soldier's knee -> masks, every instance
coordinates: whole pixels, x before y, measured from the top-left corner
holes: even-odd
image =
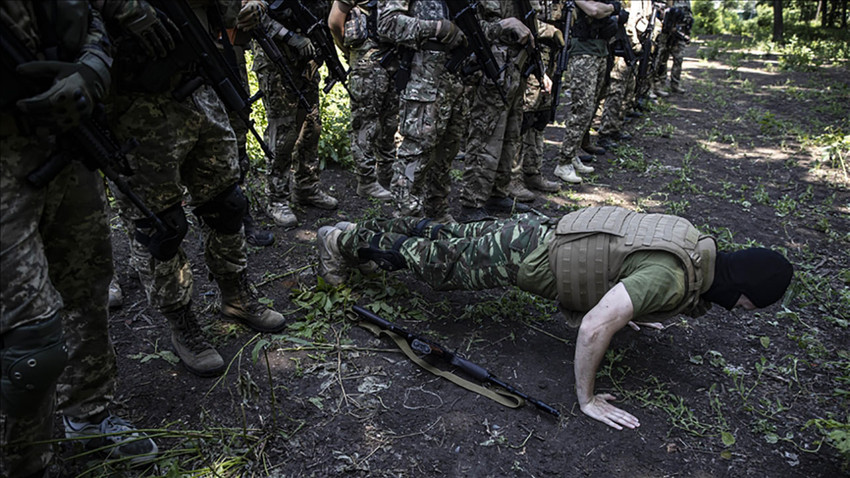
[[[161,261],[167,261],[175,256],[188,230],[188,225],[182,205],[178,203],[156,214],[159,225],[151,218],[144,218],[134,221],[136,228],[134,236],[136,241],[146,247],[153,257]]]
[[[34,414],[44,401],[46,395],[52,392],[53,387],[67,364],[68,354],[65,343],[61,316],[57,313],[50,318],[36,323],[16,328],[4,334],[0,340],[0,364],[2,371],[0,378],[0,404],[4,413],[12,417],[24,417]]]
[[[214,230],[224,234],[236,234],[241,230],[243,218],[248,206],[248,201],[238,184],[234,184],[221,193],[210,200],[194,209],[194,213],[209,226]]]

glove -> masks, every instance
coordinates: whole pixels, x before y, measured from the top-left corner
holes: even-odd
[[[47,90],[35,96],[20,100],[16,104],[20,111],[35,123],[49,126],[58,127],[61,132],[78,125],[82,119],[91,115],[95,104],[105,92],[106,88],[105,82],[94,69],[84,64],[54,61],[34,61],[18,65],[16,72],[23,77],[38,81],[48,78],[55,78],[54,84]]]
[[[237,16],[237,29],[244,31],[252,30],[259,24],[262,14],[266,11],[267,7],[266,3],[261,0],[247,0],[243,5]]]
[[[609,3],[614,7],[612,14],[613,15],[618,15],[621,9],[621,5],[620,1],[614,0]]]
[[[150,58],[165,58],[169,52],[175,49],[175,39],[180,39],[182,35],[174,23],[166,16],[146,2],[125,2],[119,11],[114,12],[114,19],[118,21],[124,30],[134,37],[140,44]]]
[[[310,39],[302,35],[290,31],[284,35],[284,39],[289,46],[296,49],[300,56],[307,58],[315,58],[317,51]]]
[[[466,38],[462,30],[451,21],[446,19],[443,19],[438,22],[435,35],[438,41],[447,45],[449,49],[453,49],[459,46],[466,46],[467,42]]]
[[[512,44],[526,44],[532,36],[531,32],[525,24],[515,17],[510,17],[499,21],[498,23],[501,29],[499,35],[505,43]]]
[[[565,40],[562,31],[554,26],[543,22],[539,23],[543,26],[538,38],[544,43],[551,47],[559,49],[565,47]]]

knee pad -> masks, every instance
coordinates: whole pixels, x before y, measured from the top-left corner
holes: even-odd
[[[399,251],[401,246],[408,238],[407,236],[401,236],[395,242],[390,250],[379,249],[379,242],[384,234],[376,234],[372,239],[368,248],[359,248],[357,252],[360,259],[364,262],[373,261],[381,268],[388,271],[394,271],[407,268],[406,261]]]
[[[538,131],[543,132],[548,124],[549,123],[550,115],[549,111],[541,111],[536,113],[536,117],[532,127]]]
[[[234,184],[212,199],[194,209],[194,213],[205,223],[213,229],[224,234],[237,234],[241,229],[242,225],[242,221],[248,206],[247,199],[238,184]]]
[[[68,362],[68,354],[64,339],[63,324],[60,316],[57,312],[53,317],[37,323],[16,328],[2,336],[2,351],[0,351],[0,365],[2,369],[0,380],[0,405],[5,413],[13,417],[24,417],[33,415],[44,402],[45,395],[52,393],[55,384]]]
[[[188,223],[183,208],[180,203],[178,203],[156,214],[161,223],[165,226],[165,230],[156,229],[154,221],[149,218],[145,218],[134,221],[136,228],[134,235],[136,241],[145,246],[154,258],[161,261],[167,261],[175,256],[188,230]]]

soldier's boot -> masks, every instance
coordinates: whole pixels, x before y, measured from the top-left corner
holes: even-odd
[[[291,228],[298,225],[298,219],[291,209],[289,205],[286,201],[276,201],[270,203],[267,209],[268,214],[274,221],[277,226],[285,228]]]
[[[524,176],[524,183],[529,189],[544,192],[558,192],[560,189],[560,184],[556,182],[547,180],[539,173],[535,174],[527,175]]]
[[[79,421],[63,415],[63,420],[66,437],[82,444],[87,451],[94,451],[109,458],[128,462],[132,466],[144,464],[156,459],[158,452],[158,447],[152,439],[129,422],[104,411],[105,418],[98,417],[85,421]]]
[[[247,212],[243,217],[243,223],[246,240],[249,244],[260,247],[264,247],[272,245],[274,242],[274,234],[270,231],[263,230],[257,227],[252,216]]]
[[[317,186],[315,186],[308,190],[298,191],[293,195],[294,202],[299,205],[304,206],[310,206],[328,210],[335,210],[338,206],[338,200],[322,190]]]
[[[597,144],[603,148],[607,150],[613,149],[619,146],[615,140],[613,135],[600,135]]]
[[[389,192],[394,173],[392,166],[392,162],[387,165],[383,165],[379,164],[376,174],[378,183]]]
[[[168,321],[171,329],[171,342],[177,354],[189,372],[201,377],[210,377],[220,375],[225,367],[222,357],[206,339],[205,334],[201,328],[193,311],[190,303],[174,311],[168,312],[163,314]]]
[[[317,238],[319,253],[319,258],[317,274],[320,277],[327,283],[333,286],[338,286],[346,281],[348,276],[345,261],[339,250],[338,243],[338,239],[343,231],[335,226],[322,226],[317,233]]]
[[[357,267],[363,275],[373,274],[378,268],[377,264],[371,261],[363,263],[359,264],[358,263]],[[347,232],[355,229],[357,224],[346,221],[342,221],[335,224],[334,227],[342,232]]]
[[[572,161],[572,165],[578,174],[587,174],[591,173],[595,170],[593,167],[584,165],[579,157],[574,157]]]
[[[535,193],[529,190],[523,182],[516,178],[513,178],[509,184],[507,191],[509,196],[517,199],[517,201],[528,203],[535,201],[537,197]]]
[[[356,193],[359,196],[367,199],[372,198],[383,201],[387,201],[392,200],[392,193],[386,189],[376,180],[376,181],[369,183],[358,182]]]
[[[485,207],[478,207],[462,206],[458,220],[461,223],[469,223],[496,219]]]
[[[449,224],[458,222],[449,212],[448,198],[443,197],[435,200],[425,205],[424,212],[426,217],[432,218],[434,223],[445,224]]]
[[[568,183],[577,184],[582,183],[582,178],[576,174],[575,170],[572,164],[564,164],[556,167],[554,171],[554,175],[560,179]]]
[[[242,272],[220,276],[214,276],[221,293],[221,312],[224,317],[238,321],[259,332],[268,333],[280,332],[286,325],[284,316],[260,303],[255,288],[248,282],[247,273],[244,269]]]
[[[110,309],[119,308],[123,305],[123,292],[121,287],[118,281],[113,277],[109,285],[108,294],[108,306]]]

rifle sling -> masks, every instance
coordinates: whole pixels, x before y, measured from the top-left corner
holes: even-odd
[[[364,321],[359,321],[358,325],[370,331],[376,336],[385,335],[391,338],[410,360],[419,366],[435,375],[446,379],[468,390],[479,394],[510,408],[518,408],[524,405],[525,401],[521,397],[503,390],[497,390],[488,388],[467,380],[448,370],[443,370],[432,365],[421,358],[410,347],[406,340],[394,332],[381,328],[374,324]]]

